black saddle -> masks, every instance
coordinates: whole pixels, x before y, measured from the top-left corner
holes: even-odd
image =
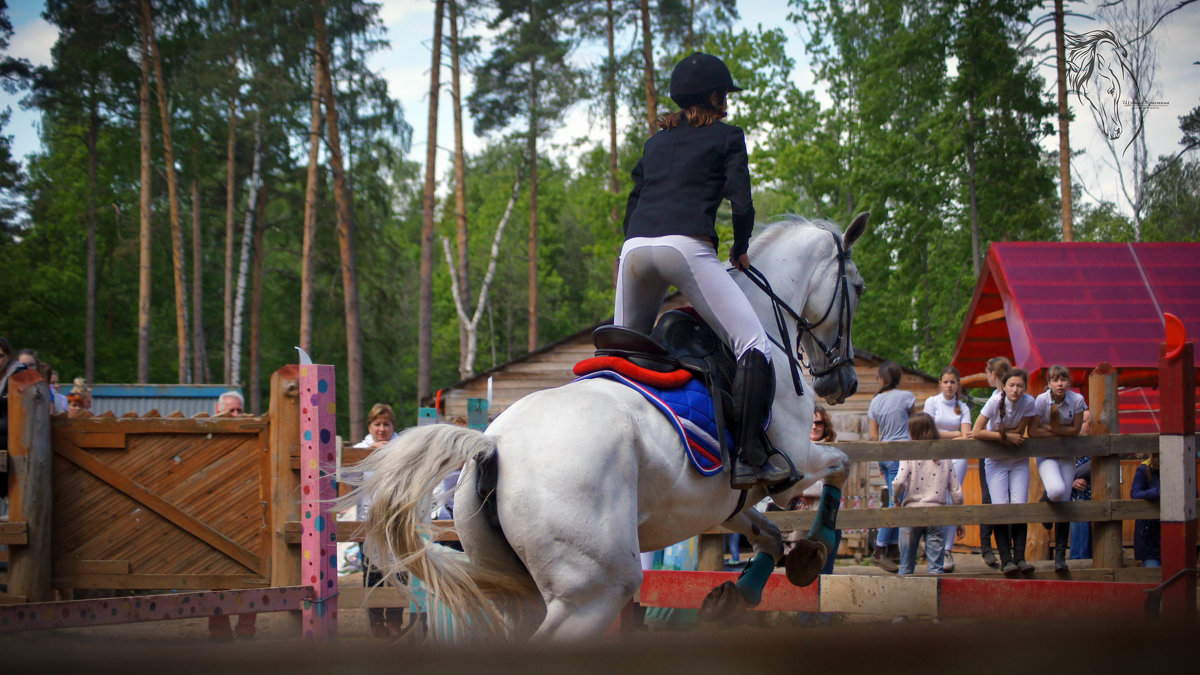
[[[732,391],[736,360],[731,350],[703,320],[687,310],[671,310],[663,314],[649,336],[622,326],[602,326],[594,331],[593,336],[597,356],[612,356],[624,358],[637,365],[658,372],[669,372],[680,369],[690,371],[704,382],[713,398],[716,417],[729,425],[734,424]]]

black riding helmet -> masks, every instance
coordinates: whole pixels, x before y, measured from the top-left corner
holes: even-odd
[[[729,70],[722,60],[712,55],[697,52],[680,61],[672,71],[670,82],[670,98],[682,108],[699,103],[706,102],[709,92],[719,90],[729,93],[743,91],[734,84]]]

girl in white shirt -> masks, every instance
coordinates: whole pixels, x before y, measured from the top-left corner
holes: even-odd
[[[971,420],[969,406],[960,399],[960,372],[952,365],[942,369],[939,379],[940,393],[925,399],[923,411],[930,416],[934,421],[939,439],[969,439],[971,435]],[[953,543],[960,526],[949,525],[944,528],[944,550],[943,563],[944,571],[951,572],[955,569],[952,552]],[[953,459],[952,463],[954,479],[960,490],[964,481],[967,467],[967,459]]]
[[[1023,446],[1026,431],[1034,419],[1034,399],[1026,393],[1028,378],[1026,371],[1015,367],[1004,376],[1002,391],[995,392],[984,406],[973,428],[973,438],[981,440],[997,441],[1004,445]],[[1029,487],[1029,458],[1023,457],[988,458],[983,464],[993,504],[1027,503]],[[1027,524],[997,525],[993,530],[1001,560],[1001,571],[1008,573],[1016,571],[1029,572],[1035,568],[1025,560],[1025,548],[1027,536]]]
[[[1030,426],[1029,435],[1033,437],[1079,436],[1088,406],[1082,395],[1070,389],[1071,381],[1070,372],[1065,366],[1055,365],[1050,368],[1047,374],[1048,388],[1035,399],[1035,423]],[[1075,475],[1075,457],[1037,458],[1038,471],[1046,491],[1046,499],[1052,502],[1070,501]],[[1069,536],[1069,523],[1061,522],[1055,524],[1055,569],[1059,571],[1067,570],[1065,552]]]

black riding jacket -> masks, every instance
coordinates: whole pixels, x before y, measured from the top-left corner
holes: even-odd
[[[686,126],[686,121],[678,127],[660,131],[646,141],[642,156],[632,172],[634,184],[628,199],[624,223],[625,238],[662,236],[673,234],[709,237],[716,249],[718,242],[715,227],[716,213],[723,198],[731,201],[734,242],[731,252],[735,258],[746,251],[754,222],[754,212],[744,133],[740,128],[719,122],[701,127]]]

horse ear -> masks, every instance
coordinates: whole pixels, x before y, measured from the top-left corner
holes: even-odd
[[[845,249],[849,250],[858,239],[865,233],[869,217],[869,212],[862,212],[857,215],[846,230],[844,235],[843,242]]]

